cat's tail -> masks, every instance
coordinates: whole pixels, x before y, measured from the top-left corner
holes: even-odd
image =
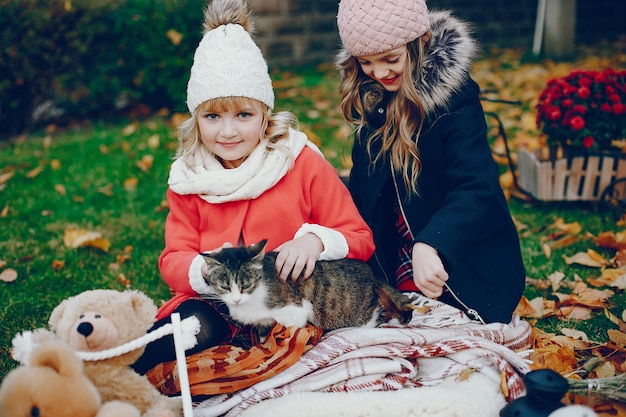
[[[378,296],[379,302],[382,308],[381,317],[385,322],[395,318],[399,320],[403,324],[407,323],[412,319],[413,310],[411,307],[410,299],[404,294],[387,284],[382,282],[377,284],[374,290]]]

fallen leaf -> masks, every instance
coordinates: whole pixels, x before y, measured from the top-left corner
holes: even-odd
[[[564,306],[557,309],[556,314],[560,317],[566,320],[587,320],[591,318],[591,309],[586,307],[580,306]]]
[[[626,320],[621,320],[607,309],[605,305],[604,310],[605,315],[610,322],[616,325],[617,325],[620,330],[621,331],[626,333]],[[625,309],[622,316],[626,316],[626,310]]]
[[[0,273],[0,281],[3,281],[8,283],[12,282],[16,280],[18,276],[17,271],[11,268],[7,268]]]
[[[551,248],[554,249],[560,249],[565,247],[570,246],[578,241],[579,239],[577,236],[573,235],[567,235],[563,237],[550,243]]]
[[[126,288],[128,288],[132,285],[131,284],[130,280],[127,279],[123,273],[119,273],[118,276],[118,281],[123,284]]]
[[[589,341],[587,334],[581,331],[573,329],[566,328],[562,328],[561,331],[563,334],[569,337],[587,342]]]
[[[614,329],[610,329],[606,331],[609,338],[609,339],[619,347],[624,348],[626,347],[626,333]]]
[[[100,187],[96,190],[97,192],[106,196],[110,197],[114,195],[113,186],[113,184],[109,183],[104,186]]]
[[[30,178],[34,178],[40,174],[44,169],[44,166],[38,166],[25,174],[25,177]]]
[[[594,243],[599,246],[617,250],[626,249],[626,230],[621,232],[616,233],[612,232],[603,232],[599,234],[597,238],[594,239]]]
[[[134,164],[144,172],[147,172],[152,167],[154,159],[153,155],[144,155],[141,159]]]
[[[111,245],[108,239],[102,237],[100,232],[91,231],[84,229],[78,229],[69,227],[65,229],[63,239],[65,246],[72,248],[76,248],[88,246],[100,249],[107,253]]]
[[[7,172],[6,173],[0,174],[0,184],[3,184],[7,182],[14,176],[15,172],[16,171],[12,170]]]
[[[559,271],[557,271],[548,276],[548,280],[550,281],[552,289],[552,291],[557,291],[561,285],[562,280],[565,276],[565,274]]]
[[[128,125],[122,130],[122,133],[124,136],[128,136],[132,134],[136,131],[136,125],[133,123],[132,123]]]
[[[154,134],[148,138],[147,143],[148,147],[152,149],[156,149],[159,147],[160,143],[160,137],[158,134]]]
[[[129,177],[131,178],[127,178],[124,182],[124,189],[127,191],[132,191],[136,190],[138,183],[138,179],[134,177]]]
[[[63,269],[65,265],[65,261],[63,260],[53,260],[52,265],[53,270],[55,271],[59,271]]]
[[[57,192],[58,193],[62,196],[66,196],[67,192],[66,193],[66,188],[64,185],[60,184],[56,184],[54,187]]]
[[[564,255],[563,257],[565,261],[568,265],[575,264],[591,267],[597,267],[599,268],[607,265],[609,261],[607,261],[596,252],[591,249],[588,249],[587,252],[580,252],[570,257]]]
[[[179,45],[183,38],[183,35],[179,32],[173,29],[169,29],[166,33],[167,38],[172,42],[172,44],[176,46]]]

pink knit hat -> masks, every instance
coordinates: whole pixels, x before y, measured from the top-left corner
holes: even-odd
[[[339,32],[343,45],[352,56],[368,56],[388,51],[409,43],[427,32],[430,26],[428,12],[425,0],[340,0],[337,18]]]

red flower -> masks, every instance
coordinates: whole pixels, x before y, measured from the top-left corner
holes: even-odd
[[[580,130],[584,128],[585,126],[585,121],[582,117],[578,116],[575,116],[571,118],[569,123],[574,130]]]
[[[578,97],[582,98],[580,99],[585,99],[589,97],[591,93],[591,91],[586,87],[582,87],[578,89]]]
[[[582,141],[582,145],[587,149],[592,147],[594,143],[595,142],[593,137],[591,136],[585,136]]]
[[[538,98],[536,124],[547,137],[548,146],[559,146],[574,152],[594,153],[599,151],[620,149],[613,146],[612,140],[626,138],[626,71],[615,71],[609,68],[602,71],[575,70],[566,76],[549,80]]]

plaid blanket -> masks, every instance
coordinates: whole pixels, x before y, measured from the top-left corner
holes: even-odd
[[[194,405],[194,417],[222,416],[234,417],[258,402],[299,392],[381,391],[423,386],[433,386],[455,378],[460,381],[477,372],[499,382],[504,396],[509,401],[525,394],[521,376],[530,370],[525,360],[516,352],[531,347],[531,326],[517,317],[509,324],[494,323],[484,325],[471,320],[460,310],[417,294],[411,294],[416,310],[409,325],[386,324],[377,328],[350,328],[337,330],[324,335],[316,343],[316,335],[307,332],[306,344],[301,357],[281,372],[265,374],[263,365],[257,363],[252,373],[255,383],[247,388],[221,395],[217,395]],[[275,328],[275,335],[294,329]],[[225,374],[224,378],[240,378],[240,376]]]

